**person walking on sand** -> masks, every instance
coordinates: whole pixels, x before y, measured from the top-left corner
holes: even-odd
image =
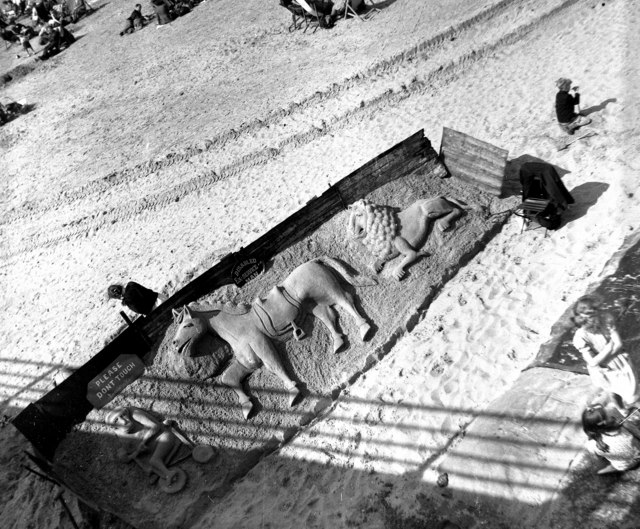
[[[578,87],[571,87],[572,81],[567,78],[561,78],[556,81],[557,90],[555,106],[557,119],[561,129],[571,136],[575,130],[592,122],[590,119],[575,112],[575,106],[580,104],[580,95],[578,91]]]
[[[107,295],[109,299],[116,299],[121,300],[122,304],[134,312],[143,315],[147,315],[164,301],[164,298],[154,291],[132,281],[127,283],[124,287],[120,284],[114,284],[109,286],[107,290]]]
[[[589,374],[594,384],[608,393],[619,408],[624,409],[638,400],[638,381],[636,372],[628,353],[624,352],[621,340],[612,315],[601,310],[600,300],[593,296],[582,296],[576,303],[573,309],[573,321],[578,327],[573,338],[573,344],[581,354],[586,363]]]
[[[598,474],[605,474],[613,472],[623,472],[640,465],[640,429],[631,421],[632,417],[623,418],[616,409],[599,404],[586,407],[582,415],[582,427],[588,438],[587,448],[590,452],[607,460],[609,464],[598,471]]]

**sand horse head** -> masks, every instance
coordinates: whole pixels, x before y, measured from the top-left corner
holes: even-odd
[[[194,348],[198,341],[207,331],[207,326],[205,321],[195,312],[185,305],[181,310],[172,310],[173,314],[174,322],[178,325],[178,329],[174,338],[173,343],[177,350],[178,354],[191,357],[196,356]]]

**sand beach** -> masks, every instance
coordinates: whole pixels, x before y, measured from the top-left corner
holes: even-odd
[[[633,1],[519,0],[385,1],[369,20],[343,19],[329,30],[287,32],[291,17],[274,1],[208,0],[166,27],[149,26],[123,38],[117,34],[133,6],[120,1],[91,3],[97,11],[71,27],[79,41],[45,63],[16,56],[17,47],[0,52],[0,71],[15,74],[0,87],[0,95],[34,105],[32,110],[0,128],[0,281],[3,322],[0,328],[0,501],[3,525],[17,529],[71,527],[69,518],[56,496],[59,489],[24,470],[26,442],[7,421],[52,388],[55,376],[81,366],[124,328],[118,304],[105,298],[106,285],[132,279],[169,296],[233,251],[247,245],[355,169],[422,128],[437,152],[445,126],[508,150],[510,160],[541,160],[556,166],[575,201],[558,231],[522,230],[520,218],[511,215],[497,234],[441,288],[433,301],[417,314],[409,330],[316,417],[276,450],[257,459],[225,492],[202,503],[184,528],[444,527],[447,520],[464,529],[485,527],[632,528],[639,513],[640,470],[605,478],[595,475],[597,461],[586,454],[578,414],[596,391],[586,375],[540,368],[527,370],[575,301],[613,273],[625,252],[640,238],[640,200],[638,196],[640,75],[638,63],[640,13]],[[559,436],[548,444],[530,431],[530,446],[548,445],[535,468],[514,464],[504,481],[461,479],[460,453],[469,469],[482,460],[483,422],[507,413],[512,405],[514,422],[534,416]],[[557,125],[553,107],[557,77],[569,77],[582,88],[581,109],[590,115],[595,135],[558,150],[565,137]],[[110,512],[92,515],[65,492],[74,519],[85,527],[128,528]],[[516,401],[527,388],[548,400],[534,412]],[[515,207],[519,196],[509,196],[492,205],[492,214]],[[435,483],[445,470],[451,482],[444,489]],[[240,294],[230,288],[225,294],[232,301]],[[513,461],[527,459],[516,450]],[[628,351],[640,362],[638,349]]]

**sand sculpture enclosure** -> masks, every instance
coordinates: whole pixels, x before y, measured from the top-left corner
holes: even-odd
[[[173,32],[140,32],[134,41],[117,40],[121,14],[130,10],[112,2],[77,28],[84,37],[57,60],[2,88],[8,96],[36,103],[36,109],[0,130],[3,177],[3,280],[7,287],[2,357],[4,413],[10,416],[49,390],[56,369],[79,366],[104,345],[122,323],[115,309],[102,301],[103,285],[132,276],[168,294],[236,248],[245,245],[334,181],[422,126],[436,142],[445,124],[509,150],[512,156],[533,155],[564,169],[563,179],[578,201],[561,230],[548,238],[534,232],[523,237],[511,221],[442,291],[412,333],[364,377],[360,377],[333,417],[314,423],[274,457],[265,458],[222,499],[206,498],[211,509],[200,526],[232,527],[241,518],[248,527],[263,527],[265,520],[281,527],[383,525],[398,521],[440,522],[430,514],[432,483],[428,475],[434,451],[443,450],[468,431],[466,425],[498,398],[532,359],[554,323],[591,284],[628,234],[638,227],[637,77],[637,11],[632,1],[583,2],[571,1],[428,2],[397,0],[364,27],[350,22],[330,33],[288,35],[279,30],[288,21],[256,0],[242,5],[222,0],[203,5],[197,20],[184,18]],[[23,439],[8,425],[2,429],[2,516],[9,526],[53,528],[70,522],[55,499],[56,489],[21,470]],[[597,488],[591,465],[579,474],[571,500],[583,510],[579,519],[557,519],[555,527],[634,528],[637,487],[632,479]],[[557,131],[552,114],[553,80],[563,74],[579,79],[596,126],[607,132],[557,153]],[[493,519],[473,508],[452,511],[444,497],[444,510],[466,529]],[[535,517],[551,494],[513,496],[513,509],[528,507]],[[185,231],[182,219],[194,214],[207,221],[196,231]],[[226,20],[214,38],[204,38],[219,18]],[[94,61],[106,41],[113,53]],[[185,26],[203,39],[184,40]],[[42,315],[36,328],[26,313]],[[579,453],[580,431],[570,439]],[[319,53],[326,53],[330,60],[318,64]],[[261,207],[266,196],[272,210]]]
[[[172,343],[176,327],[169,327],[144,377],[134,383],[108,407],[135,405],[175,420],[196,442],[214,446],[217,452],[216,459],[201,466],[191,460],[181,464],[189,477],[187,488],[171,497],[149,483],[147,477],[133,465],[124,465],[116,460],[113,428],[103,425],[104,412],[92,412],[82,426],[67,436],[56,452],[54,469],[67,481],[82,490],[89,501],[138,527],[154,527],[161,519],[169,528],[191,523],[206,509],[207,495],[221,497],[266,453],[273,451],[332,404],[345,388],[384,357],[398,337],[414,326],[437,292],[456,270],[482,248],[503,222],[505,215],[491,215],[505,208],[504,202],[454,178],[441,178],[445,173],[441,165],[429,163],[408,176],[384,184],[367,196],[371,202],[403,209],[418,199],[445,195],[471,206],[447,233],[433,230],[424,248],[427,254],[409,267],[407,277],[400,282],[393,277],[390,265],[375,279],[370,267],[371,257],[360,243],[349,238],[347,232],[349,210],[337,214],[313,233],[292,245],[270,261],[263,275],[240,288],[233,286],[223,287],[198,300],[194,307],[204,309],[214,303],[248,303],[282,281],[295,267],[315,257],[330,256],[345,264],[365,286],[355,288],[341,282],[355,296],[357,305],[373,325],[374,332],[371,341],[361,344],[355,322],[341,310],[339,314],[339,326],[347,337],[348,349],[333,355],[331,338],[323,325],[309,314],[302,325],[307,338],[298,342],[291,340],[276,345],[288,371],[301,384],[303,399],[293,408],[288,408],[288,398],[280,381],[264,367],[249,377],[247,386],[254,403],[254,411],[248,421],[244,421],[235,393],[215,379],[205,357],[189,360],[179,359]],[[209,346],[220,347],[220,341],[210,340]]]

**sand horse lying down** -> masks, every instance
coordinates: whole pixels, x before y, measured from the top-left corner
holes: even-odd
[[[253,405],[242,387],[241,381],[263,364],[281,379],[290,396],[289,404],[293,405],[299,394],[296,382],[291,379],[285,370],[271,339],[288,339],[291,333],[297,339],[304,337],[304,332],[298,326],[303,309],[310,309],[311,313],[323,322],[331,334],[335,352],[340,351],[344,345],[343,337],[336,327],[336,313],[331,305],[338,305],[355,319],[362,340],[368,339],[371,332],[370,324],[358,311],[353,302],[353,297],[341,287],[333,272],[337,269],[348,283],[355,284],[354,279],[340,263],[328,257],[322,257],[300,265],[278,286],[273,287],[265,298],[258,298],[250,305],[241,305],[231,308],[221,305],[205,311],[197,311],[185,306],[181,311],[173,311],[175,321],[179,326],[173,342],[180,355],[195,356],[195,348],[199,340],[207,333],[213,333],[228,343],[233,351],[233,360],[223,372],[221,381],[237,393],[245,419],[249,416]]]

